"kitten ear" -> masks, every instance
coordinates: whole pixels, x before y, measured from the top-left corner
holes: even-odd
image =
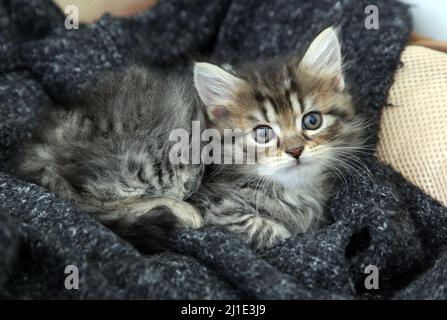
[[[207,108],[207,112],[210,119],[220,118],[228,114],[226,106],[233,97],[235,91],[243,82],[243,80],[236,77],[215,65],[208,63],[195,63],[194,68],[194,85],[202,101]]]
[[[333,27],[329,27],[320,33],[312,42],[301,61],[301,65],[311,69],[323,75],[332,77],[336,89],[341,91],[345,88],[345,83],[342,70],[342,63],[340,43],[336,31]]]

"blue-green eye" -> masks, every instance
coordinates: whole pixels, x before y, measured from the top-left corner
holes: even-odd
[[[256,142],[265,144],[266,143],[267,143],[274,138],[275,138],[275,134],[274,130],[270,127],[266,125],[259,125],[253,129],[254,134],[254,138]]]
[[[322,121],[322,117],[321,113],[317,112],[311,112],[307,114],[302,118],[302,125],[304,129],[311,130],[315,130],[321,127]]]

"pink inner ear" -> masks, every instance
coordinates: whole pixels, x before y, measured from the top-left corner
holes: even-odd
[[[337,77],[333,77],[331,81],[331,85],[335,90],[339,91],[343,91],[345,86],[344,81],[344,79],[342,77],[336,76]]]
[[[213,106],[215,107],[211,107],[211,113],[214,118],[220,118],[225,116],[229,113],[228,112],[225,107],[219,106]]]

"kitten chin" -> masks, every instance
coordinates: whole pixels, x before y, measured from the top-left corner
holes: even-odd
[[[264,176],[274,183],[278,184],[286,189],[296,190],[297,192],[301,189],[307,189],[319,187],[321,182],[326,178],[324,172],[324,167],[318,164],[304,163],[301,162],[297,164],[295,160],[290,160],[287,165],[280,168],[273,169],[260,167],[259,171],[259,175]]]

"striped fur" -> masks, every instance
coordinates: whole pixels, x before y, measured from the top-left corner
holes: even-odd
[[[96,218],[144,251],[160,249],[152,240],[165,241],[164,233],[176,227],[196,228],[205,225],[222,226],[235,233],[256,249],[272,246],[287,237],[314,229],[324,220],[323,213],[325,202],[331,193],[333,176],[351,159],[346,150],[356,150],[360,145],[362,122],[355,114],[349,94],[345,88],[340,59],[339,47],[335,32],[331,29],[318,37],[302,59],[288,58],[238,66],[226,66],[225,70],[213,65],[201,63],[195,65],[193,87],[189,78],[161,75],[143,68],[133,67],[105,76],[105,80],[93,92],[68,108],[55,108],[46,118],[24,150],[18,166],[18,174],[54,191],[77,206],[92,213]],[[253,130],[260,125],[269,125],[275,132],[275,153],[256,154],[256,164],[174,164],[169,161],[169,151],[173,144],[167,137],[173,129],[182,128],[190,132],[192,120],[198,120],[204,127],[216,129],[222,133],[226,129],[242,129],[243,134],[231,141],[231,148],[240,139],[245,139],[237,151],[246,154],[251,144],[259,145],[253,139]],[[311,112],[319,112],[323,120],[320,128],[313,130],[303,129],[303,118]],[[298,148],[303,151],[298,160],[287,152]],[[315,61],[309,54],[321,57]],[[223,150],[229,147],[222,141]]]
[[[106,76],[95,92],[87,93],[84,99],[73,104],[68,108],[54,108],[35,132],[31,141],[24,147],[17,169],[17,174],[56,192],[62,197],[73,202],[77,206],[91,213],[100,221],[113,229],[145,251],[162,248],[160,235],[169,229],[168,221],[176,226],[197,228],[203,225],[203,220],[197,209],[184,201],[198,190],[203,172],[203,165],[172,164],[167,158],[172,144],[168,139],[171,129],[182,128],[190,132],[193,119],[203,123],[203,115],[197,107],[198,101],[192,88],[185,86],[188,82],[177,77],[162,77],[143,68],[132,67]],[[142,230],[150,230],[152,234],[138,234]],[[142,225],[142,221],[153,224],[147,227]],[[158,219],[151,219],[152,214]]]
[[[359,170],[356,153],[361,151],[361,137],[363,122],[355,113],[350,94],[346,89],[343,75],[340,48],[336,31],[330,27],[319,35],[302,58],[291,57],[226,68],[231,74],[205,63],[195,64],[195,84],[206,108],[207,126],[222,131],[228,128],[238,128],[247,134],[236,139],[243,139],[243,147],[239,150],[246,158],[250,143],[262,151],[263,145],[253,140],[253,132],[259,125],[267,125],[276,133],[275,152],[269,152],[271,144],[264,149],[268,152],[256,154],[256,164],[238,164],[207,167],[204,181],[198,193],[193,195],[192,201],[204,215],[205,224],[221,225],[238,234],[256,249],[268,247],[292,235],[316,229],[324,220],[324,206],[332,191],[334,177],[346,175],[346,170]],[[311,131],[303,127],[303,118],[312,112],[316,112],[322,116],[322,126]],[[303,150],[298,161],[287,152],[298,148]],[[215,108],[220,108],[219,117],[212,113]]]

